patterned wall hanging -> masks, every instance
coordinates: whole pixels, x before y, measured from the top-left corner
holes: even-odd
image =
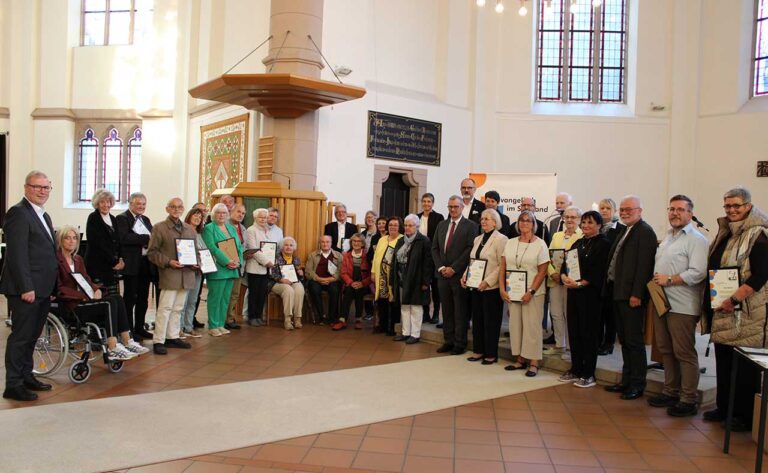
[[[199,191],[199,198],[201,202],[210,203],[210,197],[213,191],[222,188],[230,188],[245,180],[247,170],[249,114],[245,114],[240,116],[214,123],[209,125],[201,126],[200,184]]]

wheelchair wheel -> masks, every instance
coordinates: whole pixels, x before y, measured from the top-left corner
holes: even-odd
[[[90,376],[91,372],[91,368],[87,361],[82,360],[76,362],[71,365],[69,372],[69,378],[73,383],[80,384],[86,382]]]
[[[123,361],[119,360],[108,361],[108,367],[111,372],[116,373],[121,371],[123,367]]]
[[[88,335],[84,332],[78,332],[75,328],[70,332],[69,355],[77,361],[81,359],[88,343],[91,343],[91,349],[88,361],[92,364],[96,359],[101,358],[101,342],[95,337],[90,337],[92,338],[89,342]]]
[[[35,349],[33,355],[33,373],[37,375],[44,376],[55,373],[62,365],[67,357],[68,349],[68,335],[66,330],[60,320],[52,314],[48,314],[46,322],[40,335],[35,345]]]

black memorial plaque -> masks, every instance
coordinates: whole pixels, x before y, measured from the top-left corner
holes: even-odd
[[[368,128],[367,157],[436,166],[440,166],[441,132],[442,124],[434,122],[388,114],[368,110]]]

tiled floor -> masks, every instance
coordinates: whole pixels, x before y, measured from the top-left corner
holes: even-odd
[[[298,472],[336,473],[349,472],[449,472],[626,473],[649,471],[734,473],[754,471],[755,446],[748,434],[734,434],[731,455],[721,454],[723,428],[702,422],[700,415],[692,419],[671,419],[661,410],[648,407],[644,400],[623,401],[599,388],[583,390],[567,385],[370,425],[126,470],[132,473],[203,472],[277,473]],[[91,379],[83,385],[73,385],[67,380],[64,367],[53,379],[55,387],[37,403],[23,404],[0,399],[0,409],[150,392],[397,362],[436,356],[433,345],[423,344],[408,346],[367,330],[332,332],[326,327],[309,326],[289,333],[279,328],[245,328],[226,337],[195,339],[193,350],[172,350],[168,356],[146,355],[127,363],[122,373],[113,374],[97,363]],[[4,351],[7,327],[0,328],[0,350]]]

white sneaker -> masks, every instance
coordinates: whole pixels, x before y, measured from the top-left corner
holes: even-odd
[[[222,327],[221,327],[217,329],[221,335],[231,334],[230,333],[232,332]]]
[[[594,377],[590,377],[588,378],[581,378],[577,381],[573,385],[580,388],[589,388],[597,385],[596,381]]]
[[[132,339],[131,339],[128,344],[128,345],[124,347],[129,351],[135,353],[139,355],[144,354],[149,352],[150,350]]]
[[[579,380],[579,378],[569,371],[568,371],[561,375],[558,379],[558,381],[563,382],[575,382]]]
[[[136,354],[129,351],[121,344],[117,343],[114,349],[108,351],[108,359],[112,361],[122,361],[129,360],[137,356]]]

